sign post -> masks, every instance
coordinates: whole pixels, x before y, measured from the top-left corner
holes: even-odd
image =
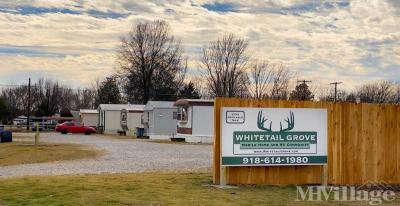
[[[221,156],[220,181],[221,185],[226,183],[226,167],[245,166],[285,166],[308,165],[324,165],[323,170],[322,183],[327,185],[327,109],[285,108],[256,108],[234,107],[223,107],[221,110]]]

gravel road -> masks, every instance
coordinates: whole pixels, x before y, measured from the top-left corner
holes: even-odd
[[[212,152],[212,145],[195,145],[167,144],[150,142],[143,140],[121,139],[115,139],[98,135],[84,136],[86,135],[63,135],[56,133],[41,133],[41,141],[45,142],[62,143],[76,143],[90,146],[105,151],[106,155],[93,159],[87,159],[34,164],[29,164],[0,167],[0,177],[13,177],[37,175],[55,175],[78,174],[120,173],[125,173],[151,171],[172,171],[176,170],[183,171],[188,171],[207,170],[211,168]]]

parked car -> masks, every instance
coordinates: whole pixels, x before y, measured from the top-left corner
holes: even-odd
[[[61,132],[61,134],[74,133],[84,133],[85,135],[89,135],[93,133],[96,133],[96,130],[92,127],[84,126],[83,124],[75,122],[63,122],[65,123],[57,124],[55,130],[57,132]]]

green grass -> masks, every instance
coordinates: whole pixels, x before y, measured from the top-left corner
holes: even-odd
[[[103,152],[86,146],[75,144],[65,144],[43,143],[38,144],[40,145],[35,145],[30,141],[23,141],[19,142],[5,143],[0,144],[0,166],[5,166],[22,164],[35,163],[51,162],[55,161],[68,160],[72,160],[86,158],[92,158],[97,157],[103,154]]]
[[[213,205],[284,205],[353,205],[368,205],[364,202],[350,204],[338,202],[321,203],[315,202],[300,202],[296,201],[296,188],[293,186],[240,186],[239,188],[225,189],[220,189],[210,186],[212,177],[209,173],[181,173],[151,173],[95,175],[69,176],[43,177],[30,177],[22,178],[0,179],[0,204],[11,205],[94,205],[98,206],[105,205]],[[394,205],[400,203],[397,201]]]

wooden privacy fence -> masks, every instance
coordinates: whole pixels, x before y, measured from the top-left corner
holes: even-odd
[[[386,105],[318,102],[262,100],[230,98],[216,98],[214,111],[215,119],[214,166],[214,183],[219,184],[220,178],[220,148],[221,138],[220,134],[221,124],[220,116],[222,107],[244,107],[277,108],[326,108],[328,113],[328,184],[342,185],[349,184],[361,184],[375,182],[382,182],[390,184],[400,184],[400,106]],[[322,180],[322,166],[309,165],[311,166],[258,166],[230,167],[226,168],[226,184],[320,184]]]

